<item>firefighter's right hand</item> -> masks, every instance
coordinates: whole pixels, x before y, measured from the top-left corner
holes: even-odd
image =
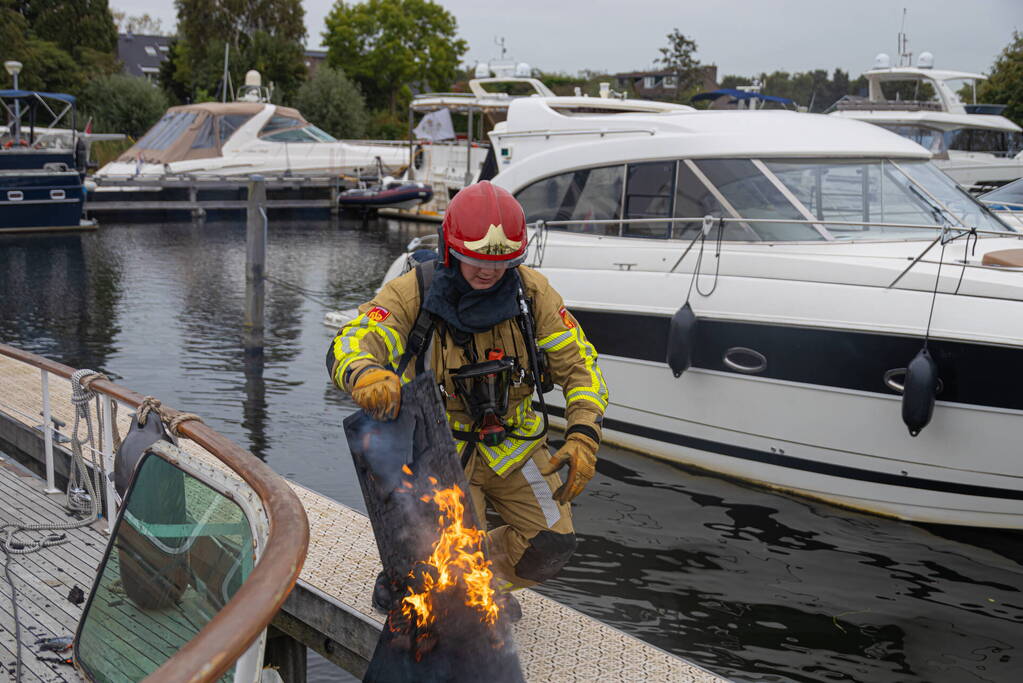
[[[351,392],[353,400],[368,414],[374,419],[382,421],[390,421],[397,417],[400,407],[400,380],[394,372],[380,367],[374,367],[365,370],[357,378]]]

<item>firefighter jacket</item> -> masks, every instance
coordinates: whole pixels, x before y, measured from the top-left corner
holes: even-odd
[[[600,421],[608,404],[608,391],[598,364],[596,351],[573,316],[565,308],[562,299],[543,275],[525,266],[518,266],[525,296],[531,301],[537,345],[547,356],[550,375],[565,395],[567,429],[580,431],[600,442]],[[350,391],[352,378],[368,365],[376,365],[396,369],[405,350],[406,341],[420,311],[420,294],[415,272],[408,272],[384,285],[373,299],[359,307],[360,315],[340,329],[329,350],[327,359],[333,382],[345,391]],[[535,436],[542,431],[543,419],[535,411],[532,401],[533,389],[525,380],[511,385],[507,413],[502,417],[511,435],[495,447],[477,443],[476,448],[489,466],[501,476],[506,476],[527,460],[529,455],[545,441],[518,439],[513,435]],[[440,328],[435,330],[425,353],[428,368],[432,369],[442,386],[449,423],[453,430],[466,432],[473,429],[472,419],[456,392],[449,372],[474,361]],[[489,349],[501,349],[507,357],[516,357],[523,368],[528,368],[528,354],[516,320],[511,318],[482,333],[472,335],[478,359],[484,360]],[[415,375],[415,363],[410,361],[401,380],[405,383]],[[460,455],[468,445],[467,441],[455,440]]]

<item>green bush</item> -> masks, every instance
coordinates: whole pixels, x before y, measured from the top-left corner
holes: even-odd
[[[164,113],[168,105],[165,94],[143,78],[117,74],[94,79],[85,86],[80,99],[83,121],[92,116],[94,132],[124,133],[135,140],[145,133]]]
[[[294,104],[310,122],[338,138],[360,138],[365,136],[368,117],[364,99],[358,87],[341,70],[321,65],[312,78],[301,85],[294,99]]]
[[[408,138],[408,127],[407,120],[389,112],[388,110],[382,109],[372,113],[368,129],[368,134],[371,139],[384,140],[399,140]]]

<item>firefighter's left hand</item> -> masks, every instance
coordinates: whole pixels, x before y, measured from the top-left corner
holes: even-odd
[[[543,475],[547,476],[568,465],[568,471],[565,481],[554,493],[554,498],[558,503],[566,504],[579,495],[595,474],[596,454],[598,445],[594,440],[582,434],[572,433],[568,437],[565,443],[550,460],[548,464],[540,470]]]

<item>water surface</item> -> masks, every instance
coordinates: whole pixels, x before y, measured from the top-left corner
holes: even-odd
[[[1023,664],[1023,534],[920,526],[868,516],[694,472],[605,446],[595,479],[574,506],[580,548],[563,574],[540,589],[547,595],[732,679],[744,681],[1019,681]],[[355,407],[327,381],[324,359],[331,332],[320,323],[324,312],[368,300],[388,265],[413,235],[433,233],[435,226],[378,222],[362,230],[359,222],[273,221],[269,232],[265,351],[262,358],[245,353],[243,333],[245,234],[242,222],[107,225],[88,235],[0,236],[0,340],[78,367],[101,370],[127,386],[193,413],[258,455],[279,473],[361,511],[364,507],[339,422]],[[309,667],[314,681],[339,680],[337,671],[319,659]]]

